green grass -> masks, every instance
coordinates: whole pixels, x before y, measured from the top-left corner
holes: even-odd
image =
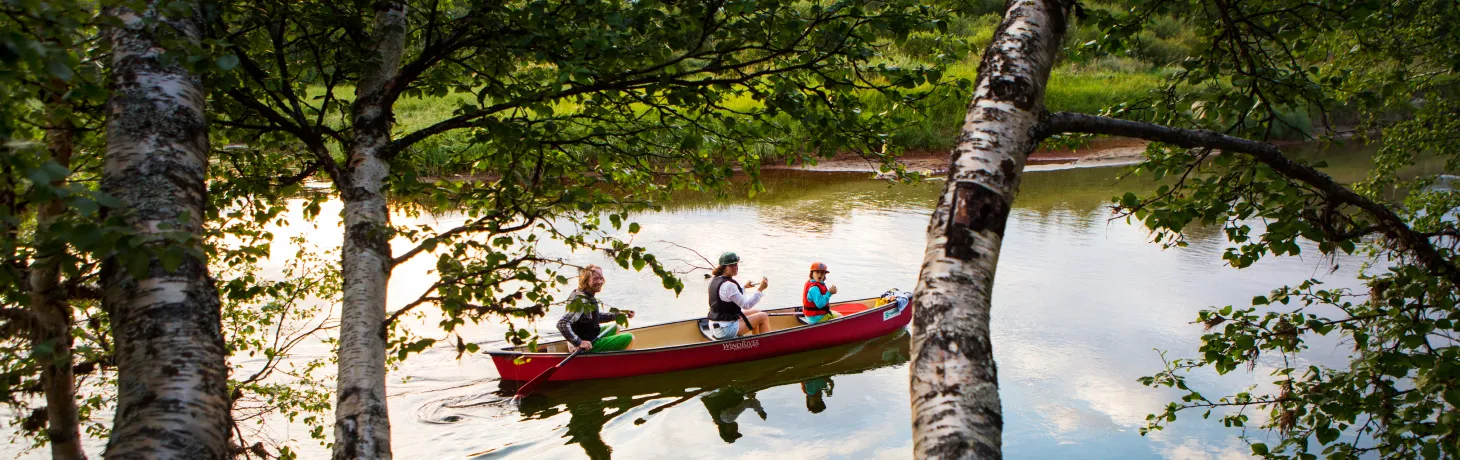
[[[1145,97],[1148,93],[1164,84],[1164,74],[1156,70],[1107,69],[1102,66],[1081,66],[1067,65],[1054,70],[1047,88],[1045,104],[1048,110],[1093,113]],[[940,100],[927,111],[922,120],[893,134],[892,142],[895,146],[914,151],[947,150],[955,143],[965,116],[970,93],[960,92]],[[971,81],[976,77],[976,65],[970,63],[954,66],[948,78],[965,78]]]
[[[1095,113],[1122,103],[1140,99],[1164,83],[1161,72],[1151,70],[1141,71],[1119,68],[1111,70],[1104,66],[1086,66],[1066,65],[1054,71],[1047,90],[1046,107],[1052,111],[1071,111]],[[971,92],[967,91],[952,91],[941,97],[923,114],[902,113],[915,121],[892,135],[891,142],[896,147],[914,151],[945,150],[952,147],[959,133]],[[455,94],[443,97],[403,98],[396,105],[397,134],[407,133],[451,117],[460,103],[473,103],[472,95]],[[432,167],[449,165],[451,152],[470,144],[470,134],[465,131],[455,131],[431,138],[416,145],[415,157],[423,159],[423,173],[429,175],[446,173]],[[954,66],[944,78],[973,80],[976,76],[976,63],[969,62]],[[873,114],[886,109],[888,104],[877,102],[877,96],[869,93],[866,100]],[[725,105],[745,110],[755,103],[747,97],[732,101]],[[574,109],[569,104],[559,108],[566,111]]]
[[[1185,55],[1193,39],[1182,22],[1175,18],[1161,18],[1140,38],[1150,52],[1143,51],[1132,56],[1093,56],[1074,53],[1054,71],[1046,93],[1046,106],[1049,110],[1094,113],[1143,98],[1164,83],[1164,68]],[[1002,1],[986,0],[952,23],[948,33],[918,32],[887,50],[882,62],[906,66],[915,65],[953,49],[972,50],[961,62],[948,67],[945,80],[975,79],[979,58],[976,53],[987,46],[1001,19]],[[906,107],[890,110],[894,114],[912,121],[891,135],[890,141],[895,147],[911,151],[937,151],[950,149],[958,137],[972,88],[968,90],[944,91],[923,113],[914,113]],[[396,104],[396,133],[403,134],[451,117],[461,103],[476,103],[470,94],[453,94],[441,97],[403,97]],[[424,175],[448,174],[455,157],[471,144],[471,133],[464,130],[445,133],[417,144],[411,156]],[[1087,25],[1076,25],[1065,45],[1078,50],[1079,44],[1097,37],[1100,32]],[[876,93],[868,92],[863,100],[868,114],[878,114],[893,108]],[[734,109],[744,110],[758,104],[747,97],[740,97],[723,104]],[[556,108],[563,112],[577,109],[572,102],[562,102]],[[340,88],[338,94],[353,97],[353,88]],[[1100,3],[1101,8],[1117,8]]]
[[[1104,71],[1080,72],[1061,69],[1052,74],[1046,93],[1046,107],[1051,111],[1063,111],[1095,113],[1121,103],[1134,101],[1146,96],[1150,91],[1161,87],[1164,83],[1163,76],[1156,72],[1132,73],[1123,73]]]

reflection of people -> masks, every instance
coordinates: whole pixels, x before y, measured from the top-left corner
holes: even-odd
[[[734,252],[726,252],[719,257],[719,266],[713,271],[714,277],[709,286],[708,294],[710,310],[707,316],[711,325],[712,337],[717,341],[736,337],[741,330],[749,329],[753,331],[768,332],[770,323],[769,315],[753,308],[760,299],[768,285],[767,280],[763,277],[758,285],[753,281],[745,283],[744,288],[760,287],[757,292],[745,295],[741,285],[732,278],[738,274],[739,257]]]
[[[579,444],[590,459],[608,459],[612,457],[612,448],[604,442],[601,431],[605,424],[623,413],[623,409],[610,410],[605,415],[605,406],[601,403],[595,404],[590,402],[569,406],[570,418],[567,424],[567,431],[564,437],[568,438],[568,444],[575,443]]]
[[[823,395],[830,397],[834,388],[834,383],[829,376],[814,378],[801,382],[801,387],[806,396],[806,405],[808,410],[813,413],[820,413],[826,409],[826,405],[823,398]]]
[[[739,433],[737,419],[745,410],[749,409],[753,411],[763,420],[767,419],[767,414],[753,391],[747,394],[733,388],[727,387],[716,390],[701,397],[701,401],[705,405],[718,429],[721,438],[728,443],[732,443],[743,435]]]
[[[617,314],[600,311],[600,306],[595,294],[601,290],[605,282],[601,267],[594,265],[587,265],[579,273],[579,287],[571,295],[568,302],[568,311],[557,323],[558,330],[569,343],[585,351],[611,351],[624,350],[630,346],[634,338],[632,334],[618,332],[618,324],[613,324]],[[624,312],[631,319],[635,314],[631,311]]]
[[[811,263],[809,278],[804,287],[802,297],[803,307],[802,311],[809,324],[813,324],[835,318],[839,316],[827,307],[831,296],[838,291],[834,285],[828,287],[825,283],[829,271],[827,265],[820,262]]]

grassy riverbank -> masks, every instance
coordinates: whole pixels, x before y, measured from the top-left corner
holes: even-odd
[[[947,32],[918,32],[889,46],[881,58],[886,64],[911,66],[933,61],[942,56],[962,56],[947,66],[942,81],[947,85],[924,111],[914,112],[905,106],[891,104],[869,90],[864,95],[867,117],[888,113],[907,118],[909,122],[890,135],[889,141],[893,147],[915,152],[947,151],[956,141],[972,91],[971,87],[958,88],[954,82],[975,80],[981,52],[989,43],[1000,19],[1001,2],[974,1],[963,14],[951,21]],[[1194,41],[1178,18],[1167,18],[1142,35],[1145,51],[1134,55],[1112,56],[1089,50],[1082,45],[1099,36],[1093,26],[1077,24],[1066,40],[1067,54],[1052,75],[1046,97],[1046,106],[1052,110],[1096,113],[1108,108],[1140,100],[1165,83],[1173,71],[1171,66],[1184,57]],[[453,165],[472,164],[462,157],[487,153],[473,147],[471,135],[468,131],[456,131],[433,137],[414,146],[410,158],[419,174],[437,176],[465,173],[449,170]],[[472,94],[450,94],[440,96],[406,97],[397,103],[397,132],[410,132],[453,116],[461,106],[475,105],[477,101]],[[756,103],[747,97],[729,101],[726,106],[736,109],[752,108]],[[554,108],[560,113],[571,112],[577,108],[570,103],[561,103]],[[354,89],[340,87],[336,93],[348,97]],[[768,158],[763,163],[774,164],[778,159]],[[1097,2],[1092,7],[1109,8]],[[932,90],[928,84],[919,90]],[[806,137],[793,133],[792,138]]]

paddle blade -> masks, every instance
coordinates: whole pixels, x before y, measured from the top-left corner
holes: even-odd
[[[542,373],[519,388],[513,398],[514,402],[520,402],[521,399],[549,380],[555,372],[581,353],[582,349],[577,349],[553,367],[548,368]]]
[[[552,375],[557,371],[558,367],[556,366],[546,370],[541,374],[525,384],[518,389],[514,397],[514,400],[519,400],[534,391],[541,385],[549,380]]]

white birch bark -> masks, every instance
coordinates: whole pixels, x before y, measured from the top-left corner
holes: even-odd
[[[225,349],[221,332],[219,296],[202,257],[191,252],[171,273],[153,256],[142,277],[134,277],[117,256],[108,257],[103,266],[103,306],[111,315],[118,372],[116,415],[104,458],[227,458],[228,450],[229,405]],[[199,38],[197,3],[150,1],[141,12],[118,6],[106,11],[122,24],[107,31],[112,45],[112,95],[108,103],[103,190],[126,204],[119,217],[154,250],[165,247],[164,233],[171,230],[186,231],[200,238],[205,200],[208,141],[202,80],[163,55]]]
[[[65,210],[64,204],[57,198],[42,204],[37,210],[35,237],[37,250],[35,262],[30,266],[29,281],[30,306],[35,315],[36,323],[30,332],[32,345],[41,369],[41,383],[47,403],[47,436],[53,460],[86,459],[81,443],[73,368],[73,341],[71,333],[74,321],[71,305],[63,292],[59,292],[64,245],[50,237],[50,226]],[[48,90],[48,112],[53,114],[48,121],[45,139],[50,160],[69,169],[74,148],[74,125],[70,122],[67,104],[62,97],[68,87],[57,79]],[[53,186],[64,186],[64,180],[58,180]]]
[[[344,204],[345,235],[342,252],[343,299],[339,345],[334,459],[391,459],[390,426],[385,393],[386,353],[385,321],[387,285],[391,271],[390,224],[385,185],[390,172],[387,148],[391,139],[392,116],[387,87],[398,72],[405,41],[406,4],[399,1],[377,2],[371,61],[367,63],[356,91],[356,100],[352,108],[353,142],[350,146],[348,161],[339,187]]]
[[[947,184],[937,204],[927,232],[928,244],[914,300],[913,355],[910,371],[915,458],[1001,458],[1002,416],[989,325],[995,270],[1008,214],[1027,158],[1037,145],[1036,130],[1043,107],[1044,90],[1065,30],[1072,0],[1011,0],[1003,22],[982,58],[973,95],[958,144],[953,151]]]

